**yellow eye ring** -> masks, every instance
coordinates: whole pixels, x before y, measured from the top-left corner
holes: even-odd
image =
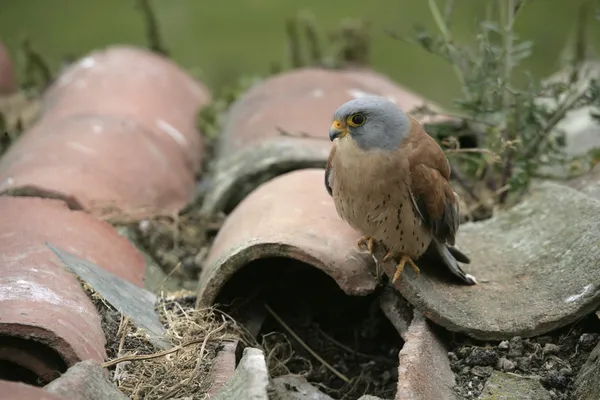
[[[347,119],[347,124],[353,127],[363,126],[366,121],[366,117],[362,114],[358,113],[350,115]]]

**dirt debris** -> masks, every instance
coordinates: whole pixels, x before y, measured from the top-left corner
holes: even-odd
[[[545,335],[527,339],[516,337],[506,341],[490,343],[477,343],[464,337],[455,339],[449,354],[452,368],[456,375],[456,391],[460,398],[466,400],[477,399],[483,389],[487,379],[494,370],[516,374],[522,376],[539,378],[541,383],[549,392],[552,398],[558,400],[567,400],[571,398],[574,378],[592,350],[600,340],[600,322],[595,315],[590,315],[576,323]]]
[[[398,369],[398,354],[403,344],[401,337],[380,309],[378,293],[365,296],[349,296],[342,292],[333,279],[322,272],[301,262],[283,258],[275,258],[251,263],[233,277],[222,290],[217,302],[234,318],[238,319],[239,314],[247,314],[249,301],[257,302],[267,309],[266,315],[256,317],[263,320],[258,335],[258,340],[264,352],[271,378],[291,374],[300,375],[321,391],[336,399],[356,399],[365,394],[375,395],[385,399],[393,398],[397,389]],[[245,315],[240,319],[252,320]]]
[[[197,280],[214,237],[225,219],[225,215],[205,215],[200,212],[199,207],[193,206],[180,213],[172,216],[163,215],[126,225],[133,231],[136,240],[163,270],[166,273],[186,279]]]

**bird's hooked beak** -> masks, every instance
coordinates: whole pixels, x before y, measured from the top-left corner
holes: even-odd
[[[344,137],[345,136],[349,133],[347,127],[347,125],[343,123],[338,120],[334,120],[330,128],[329,133],[330,140],[332,141],[339,137],[340,138]]]

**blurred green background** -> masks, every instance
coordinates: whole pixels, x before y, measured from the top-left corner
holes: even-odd
[[[305,10],[312,12],[323,35],[337,27],[344,18],[362,18],[370,24],[373,41],[371,60],[374,68],[410,88],[446,106],[459,88],[450,67],[443,61],[414,46],[389,37],[383,29],[392,29],[400,33],[410,33],[416,24],[435,30],[426,0],[209,0],[154,0],[152,4],[159,20],[163,40],[174,59],[185,68],[200,69],[205,82],[215,91],[241,74],[268,73],[271,63],[286,61],[285,19]],[[46,57],[55,72],[65,55],[80,57],[93,49],[116,43],[146,45],[144,20],[134,0],[0,0],[0,37],[8,47],[22,72],[23,60],[17,55],[21,39],[27,34],[36,50]],[[578,10],[586,0],[534,0],[519,17],[516,31],[521,38],[535,40],[534,55],[522,66],[539,76],[549,75],[560,66],[559,56],[567,44],[573,42]],[[472,41],[478,24],[485,16],[486,4],[493,0],[455,0],[452,29],[457,41]],[[600,22],[589,12],[587,28],[591,46],[596,47],[594,40],[600,32]],[[437,0],[442,9],[445,2]]]

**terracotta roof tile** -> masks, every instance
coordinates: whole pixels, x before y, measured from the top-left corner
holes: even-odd
[[[50,381],[56,372],[78,361],[88,359],[105,361],[105,338],[100,325],[100,318],[92,302],[83,291],[77,278],[66,270],[53,253],[45,246],[46,241],[65,248],[113,273],[138,285],[142,285],[145,264],[142,255],[123,237],[118,234],[110,225],[83,212],[69,210],[63,202],[57,200],[21,197],[0,197],[0,263],[2,267],[0,277],[0,335],[11,338],[0,359],[16,364],[33,372],[44,381]]]
[[[194,179],[202,162],[204,143],[196,128],[196,118],[199,108],[210,100],[209,92],[202,83],[196,81],[171,61],[147,51],[130,47],[117,46],[93,52],[66,69],[44,95],[44,109],[41,119],[10,148],[0,163],[0,191],[12,193],[24,189],[42,195],[55,195],[96,214],[124,213],[135,214],[139,217],[158,212],[174,212],[186,205],[194,195]]]

